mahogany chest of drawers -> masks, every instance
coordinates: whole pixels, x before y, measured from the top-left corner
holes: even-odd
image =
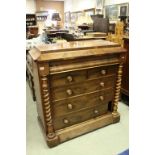
[[[51,147],[55,146],[63,142],[78,136],[102,127],[120,121],[120,116],[117,110],[121,84],[122,69],[126,50],[119,45],[108,41],[100,40],[81,41],[63,43],[59,44],[44,45],[36,47],[29,52],[32,59],[32,64],[36,99],[37,103],[37,108],[39,121],[42,127],[48,146]]]

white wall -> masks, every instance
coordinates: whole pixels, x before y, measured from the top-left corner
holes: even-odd
[[[105,5],[109,5],[118,4],[125,3],[129,3],[129,0],[105,0]]]
[[[96,6],[96,0],[64,0],[64,11],[66,12],[71,11],[69,12],[80,11],[86,9],[95,8]],[[124,3],[129,3],[129,0],[105,0],[105,5],[119,4]]]
[[[66,12],[70,11],[71,13],[73,6],[72,8],[73,4],[73,0],[64,0],[64,12]]]
[[[64,0],[64,8],[65,12],[71,11],[70,12],[78,11],[86,9],[94,8],[95,6],[96,0]]]
[[[26,0],[26,13],[35,13],[36,11],[36,0]]]
[[[73,7],[74,11],[77,11],[87,9],[94,8],[96,3],[96,0],[73,0]]]

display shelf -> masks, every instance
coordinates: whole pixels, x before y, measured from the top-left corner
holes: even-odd
[[[37,24],[36,19],[36,15],[34,14],[26,14],[26,27],[31,26],[35,26]]]
[[[38,11],[40,12],[36,12],[36,17],[37,21],[45,21],[45,19],[46,21],[48,14],[49,16],[48,11]]]

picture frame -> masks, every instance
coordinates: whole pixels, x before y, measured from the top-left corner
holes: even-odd
[[[82,11],[78,11],[77,13],[76,11],[76,19],[77,19],[82,16],[83,12]]]
[[[129,12],[129,4],[127,3],[123,4],[121,4],[120,7],[120,16],[128,16]]]
[[[71,17],[71,13],[69,12],[65,12],[65,23],[70,23]]]
[[[106,6],[105,9],[105,13],[107,18],[109,18],[109,20],[114,20],[112,21],[117,20],[118,20],[119,12],[119,5],[108,5],[110,6]]]
[[[103,0],[96,0],[96,9],[101,9],[102,11],[103,7]]]
[[[95,8],[90,8],[92,9],[88,9],[84,10],[85,14],[91,16],[91,15],[95,15]]]
[[[71,12],[71,23],[75,23],[78,17],[77,16],[77,12]]]

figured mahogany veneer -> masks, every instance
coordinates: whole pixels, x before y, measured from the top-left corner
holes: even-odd
[[[106,76],[108,77],[104,77],[93,80],[88,80],[83,83],[69,84],[66,86],[59,87],[55,88],[53,88],[52,95],[51,93],[53,100],[55,100],[63,99],[78,95],[87,93],[97,91],[95,90],[100,90],[104,88],[114,87],[115,83],[115,76]],[[51,87],[52,89],[52,85],[51,83]]]
[[[94,130],[109,124],[119,122],[120,116],[117,110],[121,86],[122,69],[126,50],[124,49],[118,44],[102,40],[91,40],[81,42],[79,41],[67,43],[48,45],[44,45],[36,47],[29,52],[32,59],[33,72],[38,114],[39,121],[42,127],[48,146],[51,147],[55,146],[65,141]]]
[[[55,117],[57,117],[65,115],[70,113],[74,113],[75,111],[79,111],[79,110],[91,107],[109,102],[113,99],[114,94],[114,90],[111,88],[109,88],[104,90],[88,93],[89,94],[80,95],[73,97],[58,101],[53,101],[54,107],[54,111]],[[79,99],[80,97],[80,101]]]

